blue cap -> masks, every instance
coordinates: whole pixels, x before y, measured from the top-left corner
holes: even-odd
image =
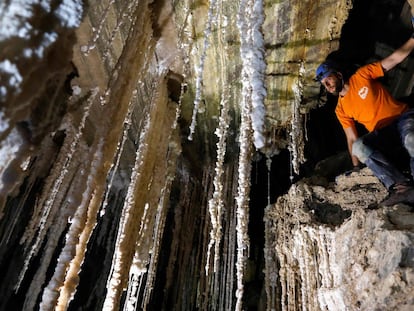
[[[338,72],[338,65],[334,62],[330,60],[328,60],[319,65],[318,68],[316,70],[316,76],[315,80],[321,82],[321,81],[332,73],[334,73]]]

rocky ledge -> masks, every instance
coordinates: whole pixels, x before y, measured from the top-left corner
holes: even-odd
[[[292,186],[287,194],[279,198],[276,204],[268,206],[265,214],[266,230],[266,242],[265,253],[267,281],[268,309],[299,310],[414,310],[414,208],[403,203],[386,208],[379,203],[387,194],[386,190],[371,173],[369,169],[365,168],[359,172],[340,175],[332,182],[316,177],[305,179]]]

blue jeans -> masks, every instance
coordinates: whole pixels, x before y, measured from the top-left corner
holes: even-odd
[[[381,129],[369,133],[361,137],[353,144],[352,153],[371,170],[388,189],[396,183],[402,183],[411,180],[401,170],[398,166],[406,157],[408,152],[411,176],[412,179],[414,176],[414,108],[405,112],[389,125]],[[396,158],[394,161],[391,160],[392,156]]]

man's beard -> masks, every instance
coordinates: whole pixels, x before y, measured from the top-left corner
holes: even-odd
[[[338,79],[336,85],[335,84],[335,88],[334,92],[332,92],[333,95],[338,96],[339,96],[339,95],[343,88],[344,84],[343,80],[342,79]]]

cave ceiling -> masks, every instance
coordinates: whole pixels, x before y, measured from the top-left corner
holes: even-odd
[[[314,77],[315,68],[330,54],[352,67],[386,55],[412,33],[409,4],[403,0],[239,1],[212,0],[52,1],[17,0],[0,2],[0,267],[3,276],[0,285],[0,310],[240,310],[266,310],[266,294],[262,283],[278,279],[273,273],[263,276],[264,254],[264,208],[274,203],[304,168],[312,169],[316,162],[342,148],[332,113],[322,114],[333,100],[324,95]],[[396,97],[407,95],[411,91],[413,62],[411,58],[386,80]],[[265,258],[276,271],[279,258]],[[268,297],[278,295],[281,285],[267,286],[275,290]],[[319,310],[320,304],[311,301],[309,309]],[[302,300],[294,298],[292,304],[300,304]],[[268,299],[268,311],[274,307]],[[401,234],[405,244],[410,239]],[[407,255],[414,253],[407,245]],[[333,237],[328,229],[322,233]],[[274,304],[282,305],[277,297]]]

